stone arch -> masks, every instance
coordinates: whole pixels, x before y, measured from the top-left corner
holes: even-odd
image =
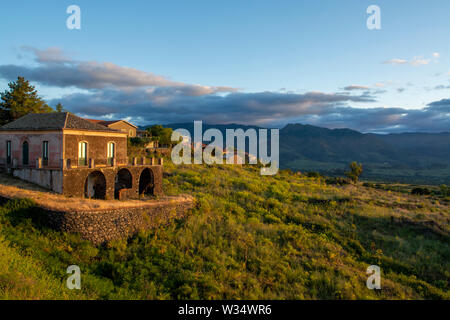
[[[115,199],[119,199],[119,196],[120,190],[125,189],[131,189],[133,184],[132,179],[133,181],[133,178],[131,172],[127,169],[124,168],[119,170],[115,176],[115,180],[114,195]]]
[[[154,195],[154,176],[153,172],[150,168],[146,168],[141,172],[139,180],[139,195]]]
[[[85,183],[84,189],[86,198],[101,199],[106,199],[106,179],[103,173],[99,171],[92,171],[87,177]]]

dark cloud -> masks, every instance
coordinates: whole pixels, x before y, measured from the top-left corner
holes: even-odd
[[[373,100],[364,96],[353,96],[313,92],[302,94],[289,94],[269,92],[253,93],[232,93],[225,96],[207,95],[200,97],[188,97],[181,95],[164,95],[157,91],[151,92],[140,91],[132,92],[126,92],[115,90],[104,90],[91,94],[75,94],[64,97],[61,101],[66,106],[70,106],[70,110],[87,116],[100,117],[106,115],[112,115],[116,118],[132,117],[146,123],[190,122],[194,120],[202,120],[209,123],[222,124],[230,123],[253,124],[267,126],[281,126],[294,122],[305,123],[332,128],[350,128],[366,132],[437,132],[448,131],[450,127],[450,99],[432,103],[423,109],[385,108],[356,108],[347,106],[348,102],[368,102]]]
[[[340,94],[329,94],[318,92],[312,92],[300,94],[269,92],[251,93],[231,93],[225,96],[215,95],[189,96],[168,90],[159,88],[152,90],[138,90],[132,91],[110,90],[99,90],[90,94],[78,93],[65,96],[57,101],[61,101],[64,106],[68,106],[72,112],[95,116],[110,114],[116,117],[138,116],[148,121],[165,122],[180,122],[198,120],[202,120],[212,123],[227,123],[234,122],[254,124],[268,124],[297,116],[314,114],[318,115],[332,112],[334,107],[351,102],[373,102],[374,98],[364,95],[355,96]],[[50,103],[56,103],[56,99]]]
[[[450,85],[438,85],[434,87],[435,90],[439,90],[450,89]]]

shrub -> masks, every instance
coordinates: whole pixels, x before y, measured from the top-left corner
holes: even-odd
[[[414,195],[430,195],[431,193],[431,191],[427,188],[415,187],[417,188],[412,189],[411,194]]]
[[[359,178],[359,176],[363,173],[361,172],[363,171],[362,164],[358,164],[357,162],[353,162],[349,164],[350,170],[349,172],[346,172],[346,176],[352,180],[353,182],[357,182]]]
[[[346,185],[350,183],[349,180],[341,177],[336,177],[334,178],[328,178],[326,181],[327,184],[332,185],[340,185],[338,186]]]
[[[323,176],[321,174],[317,172],[311,171],[312,172],[307,172],[307,177],[312,178],[319,178]]]

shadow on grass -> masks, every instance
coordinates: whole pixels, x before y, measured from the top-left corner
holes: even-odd
[[[31,223],[32,227],[38,230],[43,231],[48,231],[53,230],[49,223],[48,216],[48,212],[41,208],[36,205],[32,200],[28,199],[11,199],[11,200],[0,197],[0,208],[3,212],[4,218],[8,222],[14,227],[24,224],[25,225]]]

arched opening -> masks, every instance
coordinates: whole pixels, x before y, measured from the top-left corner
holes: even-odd
[[[25,167],[25,165],[29,165],[29,145],[27,141],[24,141],[22,147],[22,163]]]
[[[139,181],[139,195],[154,195],[154,178],[153,173],[149,168],[145,168],[141,173]]]
[[[132,175],[129,170],[125,169],[120,169],[122,170],[119,170],[115,177],[115,199],[119,199],[120,190],[125,189],[131,189],[132,187]]]
[[[105,177],[102,172],[98,171],[95,171],[90,173],[86,179],[85,184],[85,198],[101,199],[105,199],[106,197],[106,181]]]

